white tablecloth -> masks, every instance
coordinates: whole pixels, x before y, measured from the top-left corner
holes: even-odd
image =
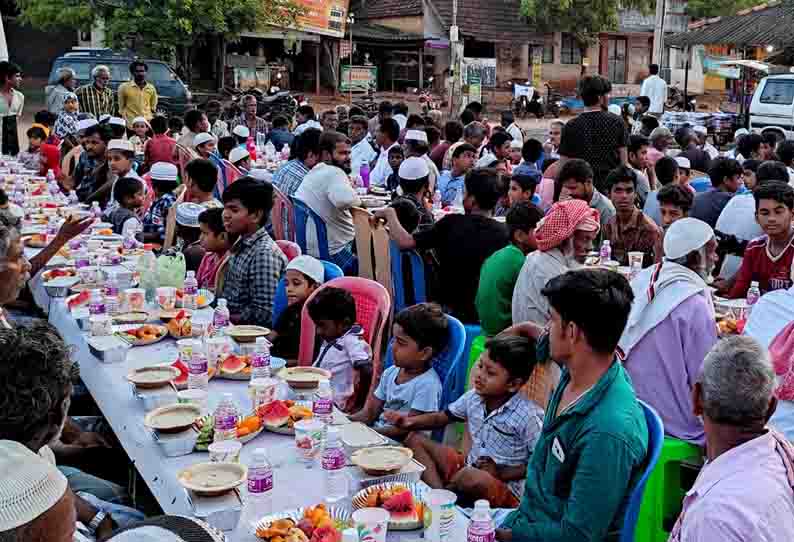
[[[30,284],[36,300],[43,308],[49,307],[49,320],[61,333],[65,341],[76,348],[75,359],[79,361],[81,377],[139,473],[166,514],[192,515],[185,490],[177,483],[177,472],[192,464],[208,461],[208,454],[195,452],[187,456],[166,458],[143,425],[144,409],[140,401],[133,397],[126,376],[130,369],[160,363],[170,363],[176,360],[178,354],[175,341],[167,339],[153,345],[132,348],[125,363],[118,364],[103,364],[90,353],[85,340],[85,335],[72,317],[63,299],[49,299],[41,284],[40,277],[35,277]],[[273,512],[318,504],[323,501],[324,491],[322,472],[318,465],[310,470],[297,460],[293,437],[264,432],[242,447],[241,461],[246,464],[255,449],[261,447],[268,450],[269,457],[274,466]],[[231,393],[239,406],[247,408],[250,403],[247,394],[247,382],[212,379],[209,384],[208,407],[213,410],[223,393]],[[459,512],[452,541],[465,540],[468,520]],[[409,541],[421,538],[421,530],[404,533],[389,533],[389,541]],[[196,315],[203,319],[210,319],[210,309],[205,309]],[[231,542],[241,542],[257,538],[236,538],[229,533]],[[347,469],[354,479],[359,469],[351,467]]]

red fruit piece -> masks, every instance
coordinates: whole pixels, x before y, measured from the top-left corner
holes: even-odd
[[[322,527],[315,530],[314,531],[310,539],[310,542],[341,542],[342,537],[340,532],[332,527]]]
[[[414,502],[412,494],[410,491],[406,490],[393,496],[383,503],[383,508],[395,515],[401,515],[414,512]]]

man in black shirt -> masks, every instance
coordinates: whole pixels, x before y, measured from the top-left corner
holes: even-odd
[[[604,181],[611,170],[621,165],[627,165],[627,155],[628,133],[621,117],[604,111],[608,104],[608,96],[611,91],[611,83],[606,79],[598,75],[583,77],[579,84],[579,91],[585,107],[584,111],[575,118],[567,122],[563,130],[559,151],[560,157],[560,169],[567,159],[578,158],[587,161],[594,170],[594,183],[597,189],[603,193],[608,192]]]
[[[386,220],[391,238],[403,249],[434,250],[439,264],[439,289],[438,300],[449,313],[466,323],[475,323],[479,321],[474,301],[479,283],[480,268],[489,256],[509,243],[509,234],[505,225],[493,219],[493,211],[501,195],[498,175],[495,169],[477,168],[467,174],[465,180],[464,214],[451,214],[444,217],[432,226],[411,235],[401,226],[393,207],[375,211],[375,216]]]

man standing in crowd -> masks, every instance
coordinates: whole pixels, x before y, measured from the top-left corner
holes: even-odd
[[[136,117],[144,117],[148,122],[154,117],[158,103],[158,96],[156,88],[146,80],[148,66],[144,61],[134,60],[129,67],[133,80],[121,84],[118,89],[118,102],[119,114],[125,119],[128,129],[132,129],[133,121]]]
[[[210,100],[206,106],[206,114],[209,125],[209,132],[218,140],[229,135],[229,129],[227,123],[220,119],[222,107],[220,101],[216,100]]]
[[[368,123],[368,131],[371,138],[375,138],[380,125],[384,120],[392,118],[393,110],[393,106],[391,102],[387,101],[381,101],[378,107],[378,114],[370,119]]]
[[[699,147],[708,154],[710,160],[716,159],[719,155],[719,151],[712,144],[707,141],[708,131],[705,126],[698,125],[693,127],[693,132],[697,135]]]
[[[636,99],[634,104],[635,110],[633,118],[634,122],[632,126],[632,135],[640,134],[642,129],[642,124],[641,120],[646,113],[647,113],[650,106],[650,99],[646,96],[638,96]]]
[[[24,95],[18,90],[21,86],[22,76],[21,67],[9,61],[0,61],[0,123],[0,154],[8,156],[16,156],[20,150],[18,130],[18,123],[24,107]]]
[[[397,121],[392,118],[387,118],[381,122],[376,133],[376,141],[380,151],[376,164],[370,174],[370,184],[377,186],[385,186],[389,177],[394,172],[388,160],[390,150],[394,147],[399,147],[398,141],[400,130]]]
[[[63,109],[64,102],[67,95],[74,92],[77,83],[74,70],[67,67],[59,69],[56,74],[57,78],[56,84],[51,90],[47,97],[47,110],[55,116],[59,115]]]
[[[261,134],[264,138],[267,134],[267,122],[262,118],[257,116],[257,100],[255,96],[249,94],[243,97],[242,103],[243,111],[240,115],[232,120],[229,127],[232,131],[237,126],[241,125],[248,128],[250,137],[253,137],[255,142],[257,139],[257,134]]]
[[[615,214],[615,208],[611,201],[602,193],[595,189],[593,179],[593,170],[585,160],[574,159],[566,162],[559,171],[558,177],[561,196],[581,200],[587,202],[591,208],[597,210],[599,214],[602,229]],[[605,193],[609,193],[607,187]]]
[[[519,141],[521,146],[523,146],[524,140],[523,132],[516,122],[512,111],[506,110],[501,113],[501,125],[511,137],[513,141]]]
[[[486,137],[486,128],[482,123],[474,121],[464,125],[463,140],[452,144],[449,148],[444,156],[442,165],[443,165],[442,171],[452,169],[452,162],[453,154],[458,146],[468,142],[478,153]]]
[[[669,538],[671,542],[751,541],[781,541],[794,539],[794,476],[794,447],[785,437],[767,424],[776,409],[778,401],[775,396],[777,380],[768,352],[752,338],[739,336],[722,339],[706,356],[699,381],[694,385],[694,415],[702,417],[705,428],[707,459],[693,486],[686,494],[681,512]]]
[[[316,120],[316,116],[313,108],[308,105],[303,105],[298,108],[296,115],[296,123],[297,125],[293,133],[296,137],[306,130],[311,128],[314,129],[323,130],[322,125]]]
[[[585,201],[569,200],[554,204],[543,220],[536,226],[535,235],[537,250],[528,255],[520,272],[513,292],[512,305],[512,315],[513,325],[531,321],[542,327],[548,322],[550,309],[547,298],[541,293],[549,280],[581,265],[592,247],[600,228],[598,212],[590,208]]]
[[[611,83],[600,75],[588,75],[580,80],[579,89],[585,108],[577,117],[567,122],[563,130],[559,151],[562,168],[566,160],[577,158],[587,161],[594,171],[593,182],[599,191],[606,193],[605,179],[609,172],[618,166],[627,163],[627,149],[628,141],[626,129],[621,117],[604,111],[608,104],[608,98],[612,88]]]
[[[118,107],[116,93],[109,87],[110,75],[110,71],[108,67],[104,65],[97,65],[91,70],[92,82],[75,90],[75,94],[77,95],[81,112],[92,114],[94,118],[99,119],[105,115],[114,116],[118,114]]]
[[[649,69],[650,75],[643,82],[640,91],[640,96],[646,96],[650,99],[650,104],[647,112],[652,115],[658,118],[662,115],[667,97],[667,83],[658,75],[660,67],[656,64],[650,64]]]
[[[641,135],[631,135],[629,139],[628,152],[628,166],[635,172],[637,180],[637,196],[639,207],[643,207],[652,188],[657,186],[653,168],[649,166],[647,157],[649,145],[649,140]]]
[[[366,164],[368,166],[379,156],[368,139],[368,122],[365,116],[357,115],[350,118],[348,131],[352,143],[351,154],[351,168],[354,175],[358,175],[362,165]]]
[[[706,173],[708,171],[711,158],[707,152],[700,147],[700,141],[698,135],[691,128],[686,128],[681,130],[678,140],[681,151],[677,157],[682,157],[686,158],[690,161],[691,169]]]
[[[548,136],[543,145],[543,150],[547,158],[559,158],[558,152],[561,141],[562,133],[565,124],[562,120],[556,119],[550,122]]]
[[[644,470],[648,448],[648,430],[643,412],[626,371],[616,356],[616,347],[627,320],[634,296],[626,278],[607,270],[581,270],[568,272],[549,281],[542,291],[550,309],[549,344],[551,358],[563,367],[561,378],[549,401],[541,435],[529,460],[525,487],[519,508],[508,515],[496,531],[496,538],[501,542],[535,542],[585,540],[598,541],[609,540],[608,533],[619,531],[623,524],[625,508],[630,494]]]
[[[706,354],[717,341],[714,311],[709,290],[705,281],[710,275],[717,261],[717,243],[712,229],[708,224],[693,218],[683,218],[673,223],[666,232],[664,238],[664,261],[644,270],[633,279],[634,301],[628,323],[619,344],[625,360],[624,365],[630,376],[638,397],[654,407],[663,420],[666,433],[671,436],[701,446],[705,443],[703,424],[693,412],[692,391]]]

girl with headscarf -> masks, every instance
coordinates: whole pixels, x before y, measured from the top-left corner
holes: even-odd
[[[70,92],[63,95],[63,101],[61,113],[59,114],[54,127],[54,133],[60,140],[64,140],[69,137],[76,139],[79,107],[78,99],[75,93]]]

